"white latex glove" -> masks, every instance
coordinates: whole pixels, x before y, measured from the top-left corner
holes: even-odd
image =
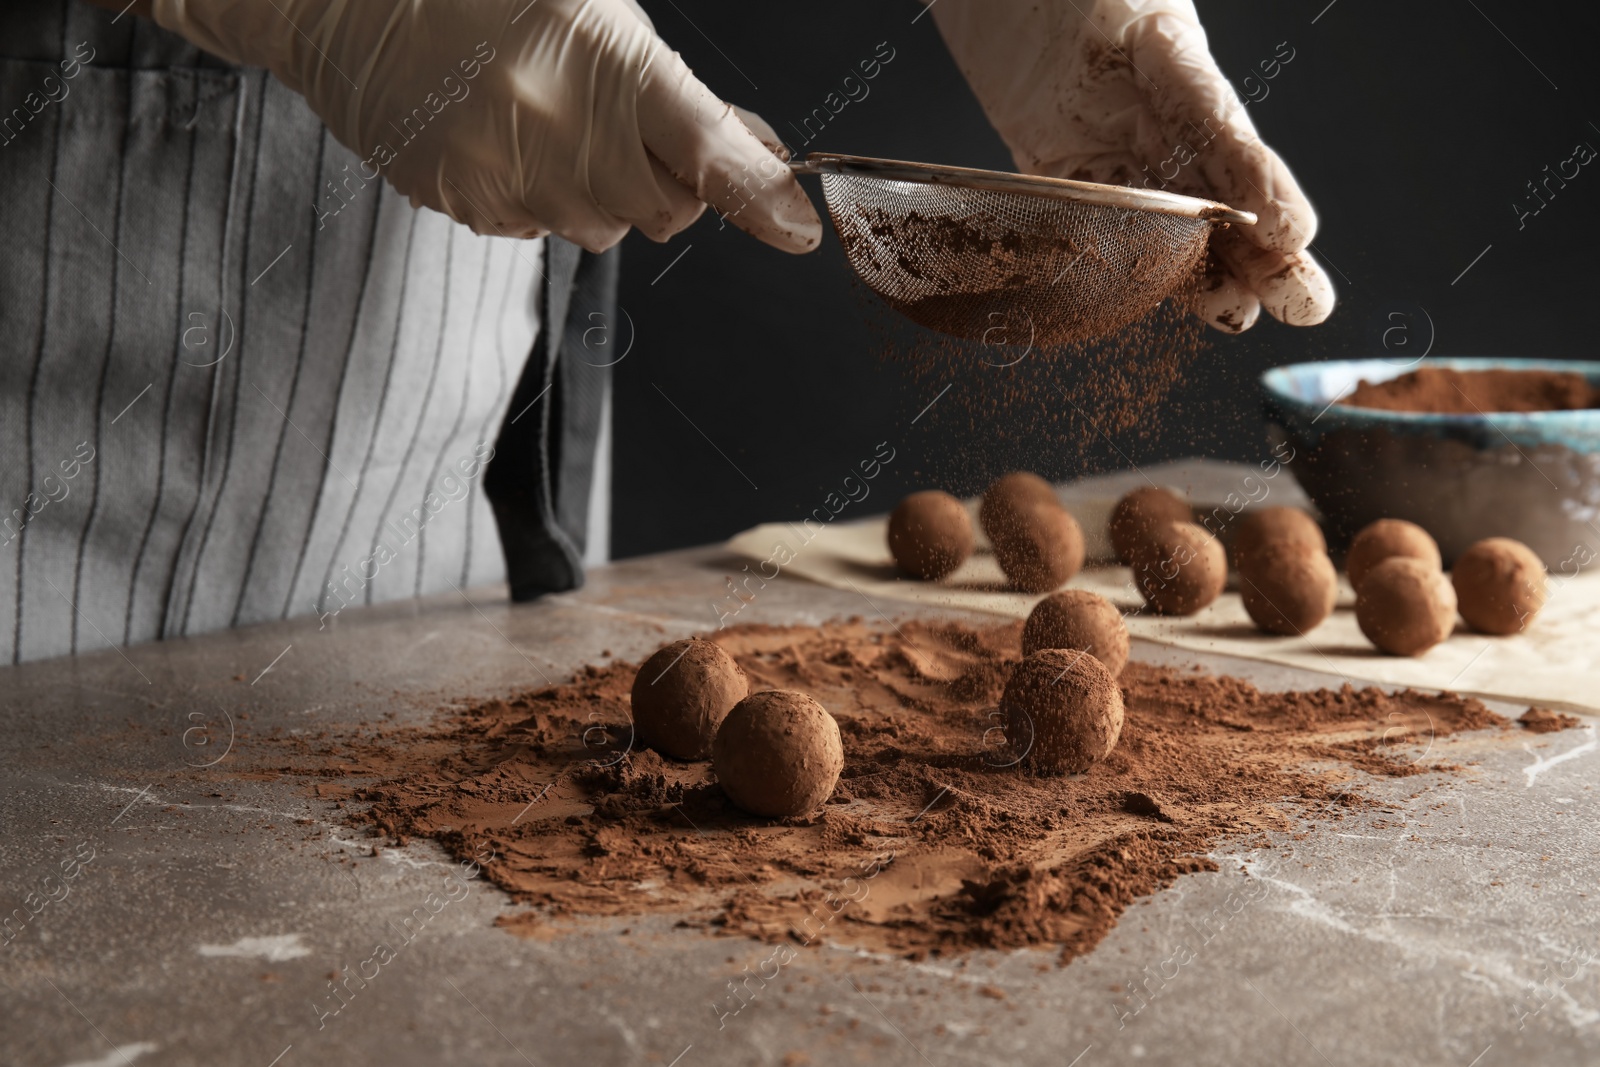
[[[1240,99],[1215,64],[1192,0],[936,0],[930,11],[956,61],[1023,173],[1161,189],[1216,200],[1259,215],[1257,226],[1233,226],[1212,240],[1218,268],[1204,279],[1193,306],[1195,313],[1219,329],[1237,333],[1255,323],[1261,308],[1291,325],[1313,325],[1326,319],[1334,305],[1333,283],[1305,249],[1315,235],[1317,216],[1284,162],[1261,141]]]
[[[632,225],[659,241],[689,226],[709,204],[756,238],[788,252],[808,252],[819,243],[822,223],[791,173],[658,37],[640,8],[623,0],[154,0],[155,20],[198,46],[233,62],[264,67],[305,98],[338,140],[361,156],[363,178],[377,170],[415,205],[437,209],[483,233],[532,238],[551,231],[596,252],[615,244]]]

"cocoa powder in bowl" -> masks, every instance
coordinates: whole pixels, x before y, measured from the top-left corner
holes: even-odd
[[[1402,556],[1393,556],[1378,563],[1367,573],[1357,592],[1356,617],[1361,630],[1381,651],[1400,656],[1418,656],[1446,639],[1453,629],[1457,606],[1455,593],[1450,582],[1438,568],[1423,560]]]
[[[1017,507],[1005,524],[998,526],[991,534],[996,561],[1013,586],[1025,592],[1040,593],[1059,588],[1082,568],[1085,557],[1085,544],[1081,528],[1071,514],[1053,502],[1043,503],[1035,501]]]
[[[1473,629],[1486,634],[1503,635],[1516,633],[1526,628],[1542,608],[1546,597],[1546,570],[1541,560],[1529,547],[1513,539],[1496,537],[1482,540],[1472,545],[1455,561],[1451,576],[1461,615]]]
[[[1156,529],[1168,522],[1194,522],[1194,512],[1188,503],[1167,489],[1155,486],[1143,486],[1123,496],[1115,506],[1109,520],[1109,534],[1119,563],[1131,565],[1137,552],[1150,544]]]
[[[646,745],[674,758],[689,760],[709,759],[717,730],[730,709],[749,694],[749,680],[737,664],[717,643],[697,638],[669,643],[645,661],[634,680],[631,692],[631,712],[637,736]]]
[[[1025,753],[1030,766],[1045,774],[1076,774],[1110,754],[1121,734],[1124,718],[1124,700],[1114,677],[1098,659],[1086,653],[1063,649],[1045,649],[1025,657],[1008,680],[999,706],[1006,719],[1006,738],[1014,750]]]
[[[713,750],[713,769],[723,790],[734,803],[751,814],[775,818],[807,814],[822,805],[833,792],[845,761],[838,723],[828,711],[807,694],[790,690],[765,690],[745,698],[729,712],[717,734]]]
[[[888,547],[897,564],[913,576],[928,580],[937,580],[955,571],[974,551],[976,541],[970,518],[964,505],[950,494],[935,490],[912,493],[900,502],[890,516],[887,532]]]
[[[1417,559],[1437,570],[1442,569],[1442,556],[1435,540],[1418,525],[1405,520],[1387,518],[1374,521],[1357,533],[1346,555],[1345,569],[1351,583],[1358,591],[1367,573],[1376,565],[1386,559],[1397,556]]]
[[[1046,648],[1075,650],[1088,653],[1099,659],[1113,677],[1119,675],[1127,662],[1130,650],[1130,638],[1121,614],[1110,601],[1092,591],[1068,589],[1047,596],[1033,607],[1022,629],[1021,646],[1024,657]]]
[[[1376,383],[1363,380],[1352,393],[1339,402],[1345,405],[1403,412],[1466,414],[1581,410],[1600,407],[1600,391],[1581,374],[1565,371],[1508,369],[1461,370],[1452,368],[1425,366],[1390,380]]]

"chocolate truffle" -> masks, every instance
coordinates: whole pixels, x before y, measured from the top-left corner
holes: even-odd
[[[996,561],[1013,586],[1025,592],[1040,593],[1057,589],[1081,569],[1085,556],[1085,544],[1081,528],[1071,514],[1052,501],[1048,503],[1035,502],[1023,505],[991,534]]]
[[[1137,548],[1147,545],[1157,528],[1167,522],[1193,522],[1194,514],[1189,505],[1170,490],[1154,486],[1144,486],[1123,496],[1114,508],[1109,521],[1109,533],[1118,561],[1131,566]]]
[[[1007,741],[1017,750],[1024,751],[1032,766],[1044,774],[1077,774],[1108,755],[1116,745],[1124,721],[1124,701],[1114,677],[1098,659],[1087,653],[1064,649],[1044,649],[1027,656],[1014,670],[1003,692],[1000,709],[1005,717]]]
[[[1132,567],[1136,586],[1151,608],[1165,615],[1192,615],[1216,600],[1223,590],[1227,576],[1226,554],[1220,543],[1200,526],[1189,522],[1170,522],[1155,528],[1147,543],[1137,550]]]
[[[712,757],[714,771],[723,790],[737,806],[752,814],[770,817],[802,815],[818,808],[832,793],[845,763],[840,732],[834,717],[809,695],[791,690],[765,690],[746,697],[729,712],[715,738]]]
[[[979,511],[979,524],[993,542],[997,537],[997,530],[1003,532],[1015,525],[1016,517],[1022,507],[1034,503],[1060,506],[1050,482],[1031,472],[1017,471],[1005,475],[995,481],[984,494]]]
[[[1442,565],[1441,555],[1435,540],[1418,525],[1404,520],[1392,519],[1380,519],[1363,528],[1352,541],[1345,562],[1345,570],[1351,583],[1358,591],[1366,574],[1379,562],[1397,556],[1417,559],[1427,563],[1438,571]]]
[[[1260,629],[1269,633],[1283,635],[1302,635],[1320,625],[1332,612],[1338,593],[1337,571],[1325,551],[1302,541],[1284,541],[1256,547],[1244,556],[1238,570],[1241,599],[1248,614]]]
[[[888,525],[888,547],[897,564],[915,577],[931,580],[942,578],[956,570],[972,553],[975,547],[975,535],[965,506],[953,496],[940,491],[932,490],[914,493],[904,498],[891,515]]]
[[[1424,560],[1406,556],[1392,556],[1371,567],[1357,591],[1356,617],[1362,631],[1380,650],[1394,655],[1411,656],[1419,655],[1448,637],[1454,626],[1457,605],[1454,591],[1448,579],[1436,566]]]
[[[685,760],[709,759],[717,730],[730,709],[749,694],[748,678],[729,654],[713,641],[696,638],[669,643],[646,660],[635,676],[631,694],[632,716],[639,741],[665,755]]]
[[[1113,677],[1119,676],[1129,657],[1130,639],[1121,615],[1110,601],[1099,595],[1085,590],[1063,590],[1041,600],[1031,611],[1022,630],[1021,640],[1024,657],[1047,648],[1074,650],[1088,653],[1099,659]]]
[[[1275,506],[1248,512],[1241,522],[1233,541],[1230,557],[1235,570],[1241,568],[1245,561],[1268,546],[1291,542],[1307,546],[1326,554],[1327,546],[1321,529],[1311,516],[1299,508]]]
[[[1472,628],[1485,634],[1504,635],[1516,633],[1526,628],[1542,608],[1546,598],[1546,569],[1538,557],[1526,544],[1507,538],[1495,537],[1476,542],[1463,552],[1454,563],[1451,576],[1461,615]]]

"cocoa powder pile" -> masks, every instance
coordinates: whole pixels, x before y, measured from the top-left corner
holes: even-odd
[[[1223,843],[1291,829],[1302,819],[1333,819],[1364,802],[1353,771],[1392,777],[1419,773],[1418,746],[1451,732],[1509,725],[1477,701],[1450,695],[1351,689],[1268,694],[1238,679],[1129,663],[1119,678],[1127,711],[1117,747],[1079,777],[1041,776],[1005,744],[997,702],[1020,653],[1020,622],[988,627],[910,622],[887,632],[853,619],[814,627],[738,626],[712,635],[759,689],[787,688],[810,694],[839,721],[845,765],[834,796],[817,815],[773,821],[746,816],[728,802],[705,763],[676,763],[631,742],[628,699],[636,668],[627,663],[585,668],[570,683],[447,709],[430,727],[357,731],[316,741],[284,738],[278,773],[305,774],[320,797],[344,789],[346,817],[395,839],[432,838],[456,856],[495,854],[483,873],[528,909],[504,923],[519,932],[540,933],[576,916],[676,915],[682,925],[771,940],[826,940],[918,957],[985,947],[1058,946],[1063,962],[1093,949],[1131,903],[1188,873],[1217,869],[1206,853]]]
[[[1515,370],[1497,369],[1464,371],[1441,367],[1423,367],[1391,380],[1375,383],[1363,380],[1341,403],[1350,406],[1404,412],[1462,414],[1580,410],[1600,407],[1600,391],[1581,374],[1540,370]]]
[[[1540,734],[1575,728],[1581,725],[1581,720],[1575,716],[1539,707],[1530,707],[1517,721],[1525,729],[1533,733]]]

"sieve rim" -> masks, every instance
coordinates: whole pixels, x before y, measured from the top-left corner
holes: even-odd
[[[1139,210],[1206,221],[1254,225],[1258,220],[1256,214],[1213,201],[1164,191],[1015,173],[830,153],[812,152],[802,161],[788,164],[795,174],[839,174],[1013,193],[1120,208]]]

